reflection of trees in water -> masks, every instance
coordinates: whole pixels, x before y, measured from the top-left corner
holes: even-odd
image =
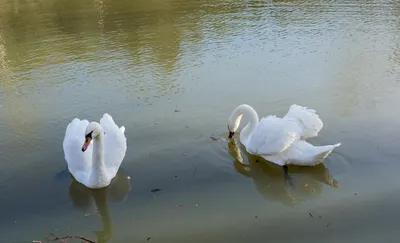
[[[244,164],[240,149],[233,139],[228,142],[229,152],[235,160],[234,161],[234,168],[241,174],[252,179],[259,193],[267,200],[275,200],[288,206],[296,206],[311,198],[315,198],[321,195],[325,184],[334,187],[338,187],[338,182],[334,179],[332,177],[327,168],[322,164],[312,167],[305,167],[289,166],[288,173],[294,183],[293,185],[285,178],[283,168],[264,160],[259,157],[245,153],[248,158],[248,164]]]
[[[0,27],[0,76],[0,80],[2,88],[14,88],[15,90],[15,86],[12,84],[12,80],[13,74],[9,66],[9,61],[7,57],[7,52],[4,41],[3,36],[3,34],[1,30],[1,24]]]
[[[100,215],[103,228],[101,231],[95,231],[97,238],[96,242],[103,243],[107,242],[111,240],[113,236],[113,227],[112,218],[109,209],[109,200],[120,203],[125,201],[131,189],[130,181],[122,172],[118,172],[117,176],[114,178],[109,186],[105,188],[94,190],[90,189],[79,183],[72,178],[72,181],[69,188],[69,195],[72,202],[75,208],[82,211],[86,212],[90,209],[93,210],[93,206],[97,209]]]
[[[286,43],[280,41],[288,36],[296,36],[298,31],[300,37],[307,35],[312,38],[320,34],[326,34],[338,25],[331,22],[336,19],[342,23],[343,19],[352,17],[355,7],[351,5],[333,3],[327,0],[323,2],[278,0],[268,1],[252,0],[248,1],[172,0],[163,1],[159,0],[152,1],[140,0],[129,1],[115,0],[104,0],[82,1],[77,0],[39,1],[25,1],[12,0],[0,4],[4,28],[5,46],[9,53],[10,65],[16,67],[20,71],[29,71],[35,68],[49,67],[50,71],[56,72],[52,64],[70,64],[84,62],[89,65],[75,65],[82,69],[76,71],[71,68],[70,72],[86,72],[93,76],[97,75],[104,76],[104,72],[113,74],[109,82],[118,82],[122,79],[122,89],[126,89],[131,94],[141,94],[150,93],[154,97],[180,92],[181,88],[177,82],[179,72],[187,65],[192,65],[182,56],[200,56],[206,51],[213,52],[213,48],[217,49],[239,36],[250,38],[270,39],[275,42],[275,49],[287,53],[293,52],[293,48],[285,49]],[[294,42],[298,49],[310,44],[303,39],[290,38],[285,41]],[[374,4],[363,4],[362,9],[374,8]],[[57,79],[70,80],[62,74]],[[61,66],[64,70],[70,67]],[[312,28],[312,24],[320,27]]]
[[[98,20],[98,24],[101,34],[103,33],[104,23],[104,15],[105,17],[104,11],[103,0],[94,0],[95,6],[96,12],[97,10]]]
[[[61,52],[68,51],[63,54],[86,53],[89,42],[83,39],[92,39],[93,43],[98,37],[98,26],[104,29],[108,34],[107,38],[119,37],[117,41],[122,42],[116,47],[122,47],[130,50],[134,60],[138,63],[142,60],[147,64],[148,60],[155,62],[158,66],[172,71],[182,53],[181,46],[185,41],[195,45],[200,43],[204,31],[217,33],[213,37],[222,38],[239,31],[246,26],[237,25],[237,21],[221,18],[225,14],[231,14],[240,13],[246,10],[246,4],[242,2],[209,1],[205,0],[197,1],[146,1],[142,0],[126,1],[94,0],[94,2],[84,2],[76,0],[43,1],[38,4],[29,4],[23,5],[23,11],[13,11],[18,1],[14,0],[5,6],[7,10],[3,10],[4,15],[11,28],[7,30],[11,36],[15,36],[14,41],[22,43],[29,41],[30,45],[41,40],[48,40],[53,35],[61,36],[51,43],[53,45],[68,44],[69,41],[74,41],[75,48],[65,50],[59,46],[53,49]],[[45,27],[52,29],[47,31]]]
[[[12,63],[22,71],[28,71],[38,67],[43,68],[53,64],[68,63],[72,61],[86,62],[90,64],[91,73],[96,73],[101,70],[121,76],[134,84],[127,84],[127,88],[134,88],[136,92],[140,93],[158,89],[155,93],[160,96],[170,92],[177,92],[179,86],[170,81],[175,79],[170,77],[179,67],[179,60],[182,54],[181,45],[184,29],[184,24],[180,23],[176,6],[155,11],[146,8],[150,6],[161,6],[153,2],[141,1],[113,1],[95,0],[91,3],[77,0],[67,1],[60,1],[44,1],[39,4],[28,4],[20,6],[17,1],[10,1],[2,10],[6,25],[4,31],[8,39],[5,46],[10,50]],[[168,6],[168,3],[163,2],[162,6]],[[120,60],[126,62],[121,65]]]
[[[3,109],[7,110],[7,114],[6,118],[9,126],[16,132],[25,136],[34,137],[32,133],[30,136],[27,132],[32,132],[32,129],[28,129],[28,127],[23,122],[22,115],[28,111],[19,102],[18,98],[21,94],[17,87],[17,84],[14,83],[14,76],[10,66],[4,39],[3,38],[3,34],[0,22],[0,86],[3,96],[1,100],[1,105]]]
[[[179,84],[176,84],[175,72],[181,69],[179,61],[182,53],[181,43],[184,38],[183,34],[184,28],[180,24],[175,11],[167,7],[160,10],[151,8],[167,5],[161,3],[145,1],[131,1],[121,5],[117,2],[107,1],[104,6],[104,11],[111,14],[107,14],[104,19],[104,33],[114,33],[108,36],[117,46],[122,47],[129,55],[133,62],[128,71],[134,77],[130,82],[129,88],[135,93],[153,93],[155,97],[164,95],[180,91]]]

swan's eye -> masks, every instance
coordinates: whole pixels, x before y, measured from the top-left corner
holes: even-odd
[[[89,138],[92,139],[92,135],[93,131],[91,132],[86,135],[85,134],[85,138]]]

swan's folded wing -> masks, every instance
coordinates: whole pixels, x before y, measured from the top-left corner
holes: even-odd
[[[305,138],[308,138],[317,136],[323,126],[323,122],[322,121],[319,117],[315,110],[305,107],[294,104],[290,108],[288,112],[284,117],[283,119],[292,119],[298,123],[303,130],[301,135]]]
[[[295,141],[300,137],[297,132],[298,128],[294,126],[292,122],[288,122],[279,118],[275,116],[267,116],[269,117],[262,118],[259,124],[252,133],[247,147],[248,151],[255,154],[264,155],[280,153],[286,150]]]
[[[81,178],[86,178],[85,174],[89,173],[92,159],[92,155],[93,147],[92,142],[84,153],[81,149],[85,139],[85,130],[89,122],[86,120],[80,120],[75,117],[67,127],[63,143],[64,154],[68,165],[68,169],[77,181],[81,182]]]
[[[109,176],[113,178],[116,175],[125,155],[127,147],[126,138],[124,133],[125,129],[123,126],[120,128],[116,125],[113,119],[110,115],[106,113],[100,120],[100,123],[104,130],[105,134],[104,145],[104,149],[105,165],[109,174]]]

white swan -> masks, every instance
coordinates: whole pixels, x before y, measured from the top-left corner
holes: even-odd
[[[99,123],[95,122],[90,123],[86,120],[73,119],[67,127],[63,144],[64,153],[68,166],[69,171],[77,181],[90,188],[102,188],[108,186],[112,180],[116,175],[125,155],[127,147],[126,142],[126,138],[124,134],[125,130],[124,126],[119,128],[115,123],[112,117],[108,114],[104,114]]]
[[[336,147],[340,146],[340,142],[334,145],[318,146],[314,146],[304,140],[307,138],[316,137],[324,125],[314,110],[294,104],[290,108],[287,114],[282,118],[274,116],[269,116],[262,118],[260,122],[256,112],[250,105],[242,104],[234,109],[228,121],[229,138],[232,138],[235,132],[239,127],[242,116],[244,115],[249,117],[249,122],[242,130],[240,134],[240,142],[245,146],[247,151],[251,154],[260,156],[267,160],[284,167],[289,164],[305,166],[313,166],[323,162],[323,161],[332,151]]]

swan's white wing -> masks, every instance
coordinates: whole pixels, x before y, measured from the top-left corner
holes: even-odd
[[[297,140],[286,150],[279,154],[268,156],[262,156],[267,160],[275,163],[279,165],[289,164],[293,164],[303,166],[314,166],[318,164],[323,162],[326,157],[332,152],[334,148],[340,146],[340,143],[332,145],[319,146],[315,146],[309,143],[304,140]]]
[[[303,130],[302,134],[300,135],[304,138],[308,138],[317,136],[323,126],[323,122],[322,121],[316,113],[316,111],[312,109],[294,104],[290,108],[288,112],[283,118],[284,119],[291,119],[297,122]]]
[[[113,119],[110,115],[106,113],[100,120],[100,123],[105,133],[104,142],[104,160],[108,175],[110,178],[114,178],[122,162],[126,152],[127,147],[125,133],[124,135],[125,127],[123,126],[120,128],[116,125]]]
[[[259,124],[252,133],[247,147],[246,147],[249,152],[254,154],[263,155],[280,153],[286,150],[296,140],[300,138],[298,132],[298,128],[293,122],[284,120],[275,116],[268,116],[261,119]]]
[[[80,183],[84,183],[88,177],[91,169],[92,159],[93,143],[90,144],[85,152],[82,152],[82,146],[85,140],[85,130],[89,122],[86,120],[80,120],[75,117],[67,127],[63,143],[64,154],[69,170],[76,180],[80,182]]]

